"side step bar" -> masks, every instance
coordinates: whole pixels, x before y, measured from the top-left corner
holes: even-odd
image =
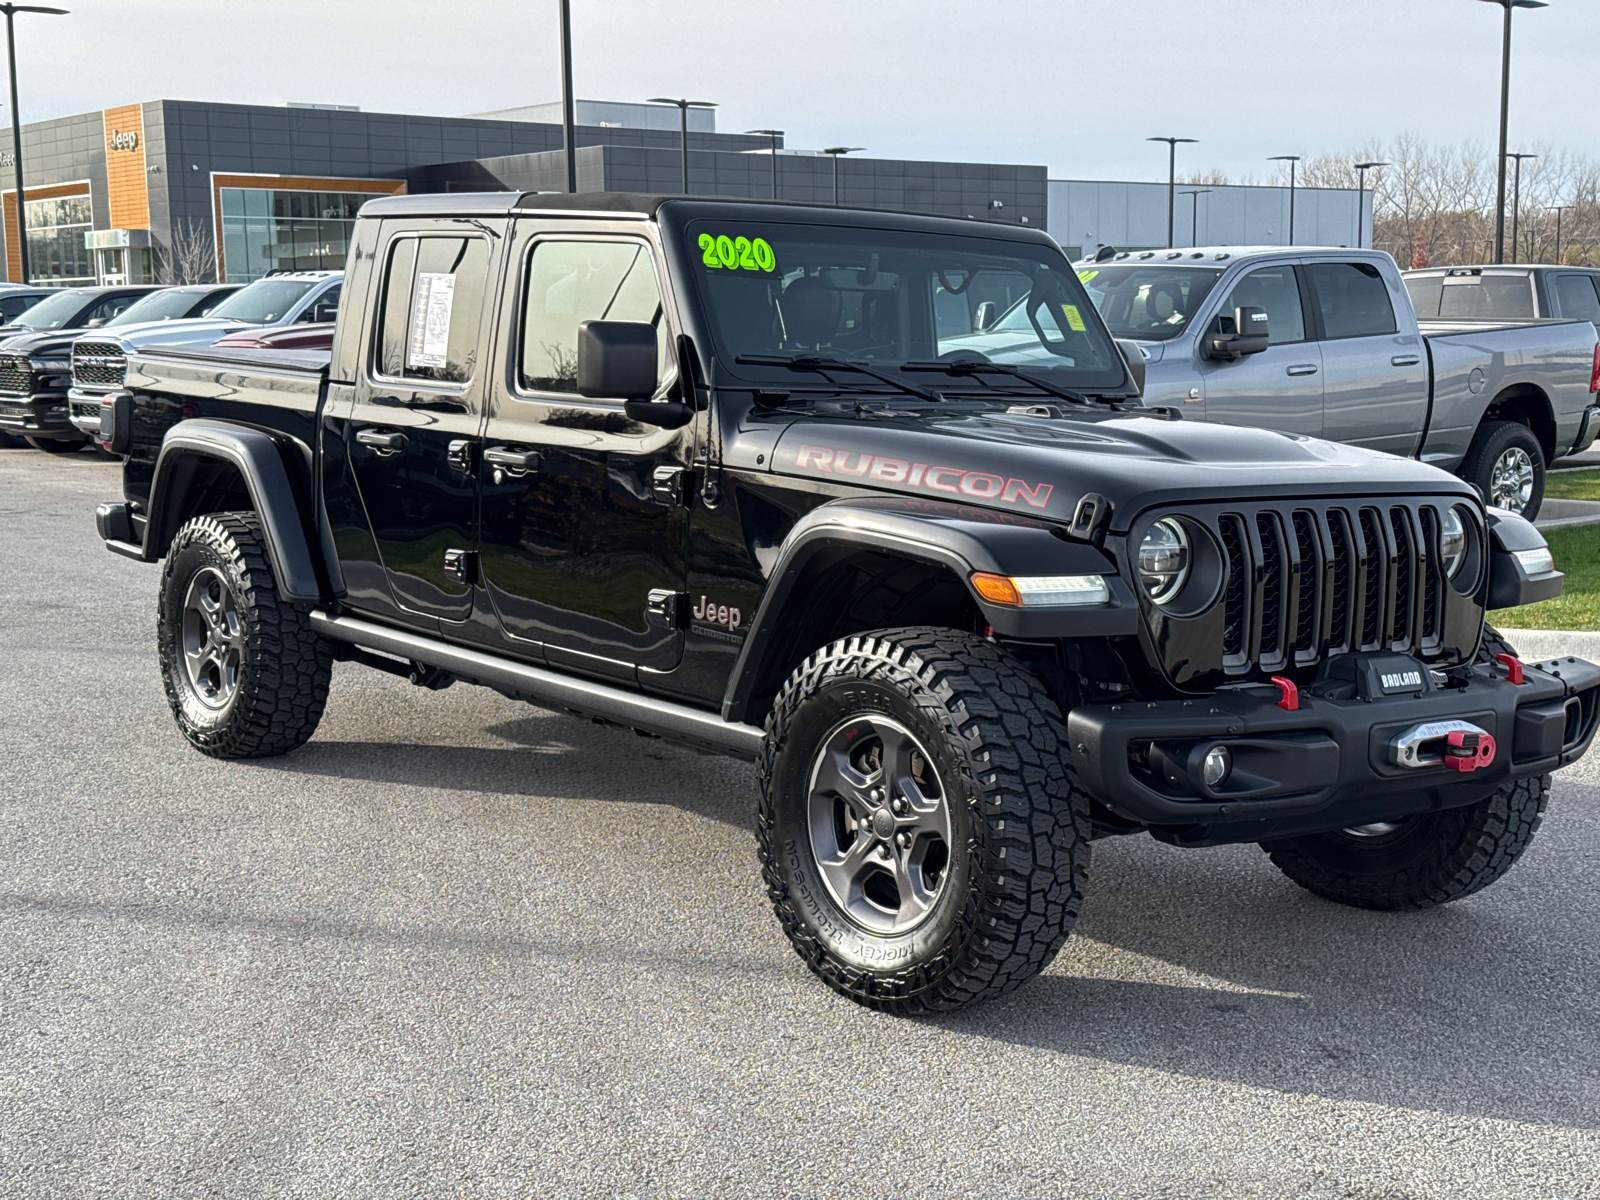
[[[336,616],[319,609],[311,613],[312,626],[324,637],[406,659],[538,704],[598,718],[723,755],[754,761],[758,755],[764,732],[755,726],[725,722],[720,716],[646,694],[556,672],[353,617]]]

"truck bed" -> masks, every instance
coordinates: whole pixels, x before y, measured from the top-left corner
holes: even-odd
[[[210,347],[154,347],[129,354],[125,384],[130,390],[281,406],[314,407],[326,380],[331,357],[328,351],[244,349],[217,349]]]

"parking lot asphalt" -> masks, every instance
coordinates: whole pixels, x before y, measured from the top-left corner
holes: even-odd
[[[1596,1197],[1600,1186],[1600,772],[1585,763],[1558,775],[1545,825],[1523,862],[1488,892],[1436,911],[1396,915],[1349,910],[1315,899],[1284,879],[1254,846],[1180,852],[1144,838],[1098,842],[1078,933],[1047,973],[1009,997],[939,1019],[901,1020],[861,1010],[814,980],[784,942],[757,879],[749,768],[525,706],[464,684],[436,694],[358,667],[338,670],[322,728],[304,749],[276,761],[217,763],[188,749],[166,711],[153,650],[156,569],[107,554],[94,535],[93,504],[120,493],[119,469],[105,458],[1,449],[0,467],[0,1195],[65,1197],[724,1196]]]

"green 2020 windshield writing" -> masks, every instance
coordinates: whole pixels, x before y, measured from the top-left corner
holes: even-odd
[[[703,253],[703,262],[706,266],[721,269],[739,269],[771,273],[775,266],[775,254],[769,243],[762,238],[731,237],[727,235],[714,236],[703,232],[698,238],[698,244]]]

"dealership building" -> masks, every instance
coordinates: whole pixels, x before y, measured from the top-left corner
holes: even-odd
[[[565,191],[566,176],[558,105],[545,104],[456,117],[386,114],[328,105],[263,106],[158,100],[24,125],[23,137],[30,282],[50,286],[163,281],[163,261],[214,255],[218,277],[246,283],[275,270],[342,268],[356,211],[373,195],[482,190]],[[1167,190],[1160,184],[1048,180],[1045,166],[835,156],[788,148],[778,136],[717,132],[712,109],[689,110],[689,189],[693,194],[785,199],[920,212],[1049,229],[1074,255],[1107,244],[1138,249],[1165,245]],[[576,172],[579,191],[680,192],[683,186],[678,109],[662,105],[578,101]],[[1179,245],[1192,233],[1210,244],[1280,244],[1289,241],[1287,188],[1214,186],[1175,203]],[[1295,243],[1342,245],[1370,232],[1370,211],[1353,190],[1297,189]],[[22,281],[13,187],[2,191],[5,280]],[[14,163],[10,131],[0,133],[0,175],[9,180]]]
[[[162,258],[179,243],[201,237],[216,249],[218,275],[230,281],[250,281],[274,270],[343,267],[353,220],[362,202],[375,195],[468,190],[565,191],[560,116],[547,105],[460,117],[383,114],[332,106],[260,106],[158,100],[24,125],[25,196],[31,283],[60,286],[159,280]],[[1044,226],[1046,218],[1046,170],[1037,166],[846,158],[791,151],[769,136],[717,133],[710,110],[691,110],[689,187],[694,193],[770,198],[776,177],[779,196],[806,201],[847,203]],[[577,173],[581,191],[679,192],[682,168],[677,109],[654,105],[579,102]],[[14,187],[3,191],[6,280],[21,281]],[[6,179],[14,163],[10,133],[0,136],[0,166]]]

